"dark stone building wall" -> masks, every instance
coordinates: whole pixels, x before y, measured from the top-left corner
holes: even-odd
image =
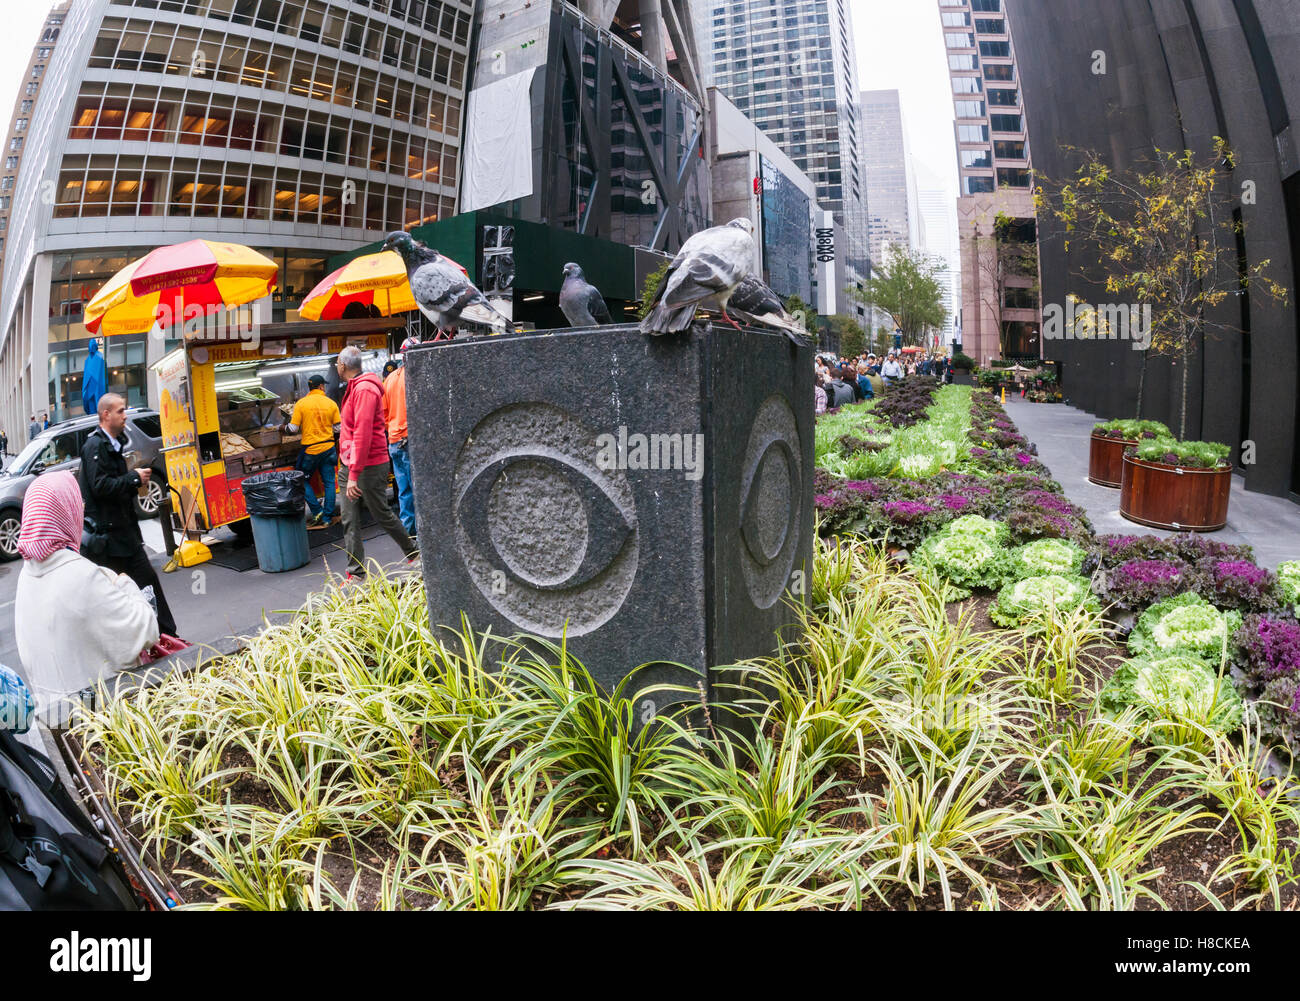
[[[1116,169],[1130,168],[1158,148],[1212,154],[1214,136],[1224,136],[1236,154],[1232,188],[1239,198],[1244,182],[1255,182],[1256,204],[1241,204],[1247,262],[1271,261],[1271,276],[1292,290],[1288,305],[1230,298],[1218,319],[1245,332],[1206,337],[1190,362],[1187,437],[1230,442],[1238,459],[1244,439],[1256,442],[1256,462],[1245,467],[1247,488],[1273,494],[1300,493],[1300,422],[1297,415],[1300,340],[1294,294],[1300,249],[1300,161],[1290,115],[1300,113],[1300,3],[1283,0],[1005,0],[1019,58],[1023,94],[1038,176],[1064,181],[1077,161],[1062,146],[1101,150]],[[1142,356],[1124,341],[1044,341],[1046,356],[1062,363],[1064,388],[1073,403],[1105,417],[1133,416]],[[1110,302],[1114,297],[1078,278],[1080,247],[1067,252],[1059,225],[1040,218],[1040,248],[1044,304],[1065,303],[1068,292],[1089,303]],[[1170,358],[1148,358],[1143,414],[1178,427],[1182,372]],[[1106,53],[1106,74],[1093,73],[1096,52]]]

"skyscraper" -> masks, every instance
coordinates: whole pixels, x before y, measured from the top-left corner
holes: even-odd
[[[861,92],[863,161],[866,174],[869,252],[872,261],[878,265],[883,259],[883,250],[886,245],[908,248],[915,245],[916,220],[910,192],[915,186],[909,180],[908,145],[903,122],[899,90],[878,90]]]
[[[861,282],[869,273],[866,177],[863,165],[856,76],[856,56],[848,0],[776,0],[766,5],[715,2],[712,7],[710,45],[715,85],[776,143],[815,184],[819,206],[832,212],[836,225],[842,228],[847,246],[834,251],[844,261],[849,284]],[[836,310],[851,312],[838,288]]]
[[[943,263],[947,268],[937,277],[944,292],[944,304],[949,316],[942,332],[942,344],[950,344],[955,340],[961,308],[961,256],[958,243],[956,204],[949,189],[945,187],[940,179],[923,168],[917,171],[918,195],[917,201],[920,219],[920,247],[933,263]]]
[[[1030,151],[1011,31],[1002,0],[939,0],[953,90],[960,187],[958,212],[962,267],[963,350],[983,365],[993,358],[1038,356],[1040,315],[1036,292],[1037,274],[1010,272],[1004,265],[1008,256],[1023,261],[1025,256],[1000,253],[1001,244],[1036,242]]]

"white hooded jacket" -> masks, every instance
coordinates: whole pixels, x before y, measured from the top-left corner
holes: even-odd
[[[38,717],[51,727],[64,727],[80,690],[139,664],[139,655],[160,638],[156,614],[138,587],[126,575],[118,575],[65,548],[40,561],[25,561],[18,583],[14,608],[16,642],[27,680],[37,700]]]

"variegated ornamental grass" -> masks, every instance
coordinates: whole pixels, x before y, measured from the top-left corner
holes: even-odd
[[[899,569],[882,547],[846,539],[820,547],[798,638],[776,655],[735,666],[711,703],[693,686],[662,692],[676,706],[640,726],[637,681],[605,693],[561,645],[499,646],[467,625],[440,640],[427,629],[422,583],[374,574],[358,589],[322,593],[292,620],[253,637],[241,653],[110,701],[83,723],[80,734],[102,769],[115,807],[183,884],[188,907],[228,909],[593,909],[1118,908],[1212,896],[1216,904],[1278,907],[1294,901],[1297,782],[1265,778],[1259,741],[1249,753],[1198,723],[1199,688],[1144,682],[1140,698],[1163,711],[1107,710],[1097,701],[1097,616],[1049,602],[1051,625],[981,631],[967,606],[946,606],[944,580],[925,566]],[[1205,844],[1207,871],[1195,887],[1170,882],[1162,858],[1169,845],[1192,836]]]

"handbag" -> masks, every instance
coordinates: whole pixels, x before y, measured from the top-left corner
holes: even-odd
[[[161,634],[159,640],[140,655],[140,664],[145,665],[150,664],[178,652],[189,648],[191,644],[177,637],[166,634]]]
[[[83,532],[81,546],[82,553],[91,558],[103,556],[106,552],[110,541],[110,536],[106,533],[100,531],[96,522],[91,517],[86,516],[83,523]]]

